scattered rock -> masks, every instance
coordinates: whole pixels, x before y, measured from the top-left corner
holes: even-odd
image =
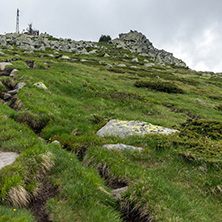
[[[19,90],[23,88],[26,84],[25,82],[21,82],[17,84],[14,88],[14,89]]]
[[[19,154],[12,152],[4,152],[0,151],[0,169],[1,169],[6,166],[9,165],[11,165],[16,159],[17,156],[18,158]]]
[[[67,60],[70,60],[70,57],[65,55],[63,55],[62,54],[61,59]]]
[[[10,74],[9,76],[13,78],[14,76],[15,78],[15,73],[19,70],[16,69],[13,69]]]
[[[113,149],[124,150],[128,149],[131,150],[135,150],[142,151],[143,149],[142,147],[138,147],[122,144],[105,144],[107,145],[103,145],[102,147],[107,149],[111,149],[109,150]]]
[[[89,54],[85,48],[83,48],[79,53],[79,54],[84,55],[88,55]]]
[[[19,90],[17,89],[13,89],[15,90],[11,90],[6,93],[8,93],[12,95],[13,95],[17,94]]]
[[[110,54],[109,56],[106,52],[104,56],[105,57],[110,57]]]
[[[134,58],[133,60],[132,58],[132,62],[134,62],[138,63],[139,62],[138,58]]]
[[[124,64],[119,64],[116,66],[121,67],[126,67],[126,65]]]
[[[93,50],[92,50],[88,53],[91,54],[96,54],[97,52],[97,50],[95,49]]]
[[[105,66],[109,68],[110,68],[114,67],[110,64],[106,64]]]
[[[40,82],[36,83],[33,85],[39,88],[47,90],[48,89],[44,83]]]
[[[114,195],[115,199],[118,199],[116,200],[121,199],[121,194],[127,191],[128,190],[128,186],[124,187],[112,190],[112,194]]]
[[[167,128],[150,124],[150,123],[139,121],[128,121],[114,120],[110,120],[107,124],[98,131],[96,135],[103,137],[106,136],[114,136],[125,137],[129,136],[138,135],[154,134],[158,134],[169,135],[169,134],[179,132],[178,130],[172,129]]]
[[[7,93],[3,93],[3,99],[6,100],[12,99],[11,98],[11,94]]]
[[[0,69],[1,71],[5,70],[6,65],[7,66],[10,66],[14,64],[7,62],[0,62]]]
[[[56,144],[61,145],[61,144],[58,140],[54,140],[52,143],[52,144]]]
[[[145,64],[144,65],[144,66],[149,67],[151,67],[155,65],[154,63],[147,63]]]
[[[206,106],[206,103],[203,102],[198,98],[193,101],[198,102],[205,106]]]
[[[131,66],[131,68],[136,69],[137,69],[137,66]]]

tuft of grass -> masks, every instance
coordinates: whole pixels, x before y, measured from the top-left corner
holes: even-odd
[[[12,204],[14,206],[18,208],[25,207],[27,206],[30,200],[30,195],[25,188],[20,185],[19,186],[13,187],[8,191],[9,200]]]
[[[50,119],[50,117],[48,115],[44,114],[37,114],[33,113],[30,111],[21,111],[23,112],[18,112],[14,117],[17,122],[26,124],[27,125],[36,132],[41,132],[42,129],[49,123]]]

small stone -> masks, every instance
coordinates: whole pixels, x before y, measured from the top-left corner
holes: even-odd
[[[88,53],[91,54],[96,54],[97,52],[97,50],[95,49],[93,50],[92,50]]]
[[[68,60],[70,60],[70,57],[65,55],[62,55],[61,59]]]
[[[55,140],[51,143],[54,144],[52,143],[60,145],[62,144],[57,140]]]
[[[116,66],[121,67],[126,67],[126,65],[124,64],[119,64]]]
[[[134,62],[138,63],[139,62],[138,58],[134,58],[133,60],[132,58],[132,62]]]
[[[127,191],[128,190],[128,186],[124,187],[112,190],[112,194],[114,195],[115,199],[118,199],[116,200],[121,199],[121,194]]]
[[[151,67],[155,65],[154,63],[147,63],[145,64],[144,65],[144,66],[149,67]]]
[[[17,84],[14,88],[15,89],[19,90],[23,88],[26,84],[25,82],[21,82]]]
[[[201,102],[202,101],[198,98],[193,101],[197,102]]]
[[[17,89],[13,89],[15,90],[11,90],[6,93],[8,93],[12,95],[13,95],[17,94],[19,90]]]
[[[11,97],[12,96],[8,93],[4,93],[3,95],[3,99],[6,100],[10,99]]]
[[[14,75],[18,70],[17,69],[13,69],[10,74],[10,77],[14,77]]]
[[[0,62],[0,69],[1,71],[5,70],[6,65],[7,66],[10,66],[14,64],[6,62]]]
[[[142,151],[143,149],[142,147],[138,147],[122,144],[105,144],[107,145],[103,145],[102,147],[110,150],[112,149],[125,150],[129,149],[130,150],[135,150]]]
[[[36,83],[33,85],[39,88],[47,90],[48,89],[44,83],[40,82]]]
[[[105,57],[110,57],[110,54],[109,56],[106,52],[104,56]]]

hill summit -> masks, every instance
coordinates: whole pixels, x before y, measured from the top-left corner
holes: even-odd
[[[145,56],[147,55],[151,58],[156,62],[162,64],[160,63],[165,63],[178,66],[185,67],[186,67],[186,63],[181,60],[174,57],[172,53],[167,52],[164,50],[160,50],[155,48],[151,42],[147,39],[145,35],[137,31],[132,31],[132,29],[129,33],[121,34],[118,36],[120,37],[115,39],[111,42],[119,48],[122,48],[127,49]]]

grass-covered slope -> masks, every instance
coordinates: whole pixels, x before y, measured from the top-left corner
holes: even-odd
[[[0,98],[0,151],[15,151],[20,154],[14,163],[0,170],[0,221],[114,221],[221,221],[222,213],[222,150],[221,91],[222,81],[220,75],[212,73],[202,73],[183,68],[156,64],[150,67],[143,65],[152,61],[147,58],[122,49],[117,49],[108,43],[101,46],[94,55],[78,55],[74,53],[60,53],[50,50],[43,52],[28,53],[22,50],[2,48],[1,61],[11,61],[13,65],[10,69],[15,68],[19,70],[14,77],[0,75],[0,93],[10,91],[18,82],[27,84],[11,99]],[[168,136],[160,135],[134,136],[126,138],[114,137],[99,138],[95,133],[111,119],[144,121],[165,127],[177,129],[181,132]],[[145,148],[143,152],[131,151],[105,150],[101,145],[122,143]],[[127,186],[128,190],[122,194],[121,199],[116,200],[111,190]],[[47,90],[33,86],[39,82],[45,83]],[[68,55],[70,59],[61,59],[62,55]],[[103,57],[106,52],[110,57]],[[138,62],[131,61],[136,57]],[[30,61],[36,62],[34,67]],[[117,66],[124,63],[125,67]]]

